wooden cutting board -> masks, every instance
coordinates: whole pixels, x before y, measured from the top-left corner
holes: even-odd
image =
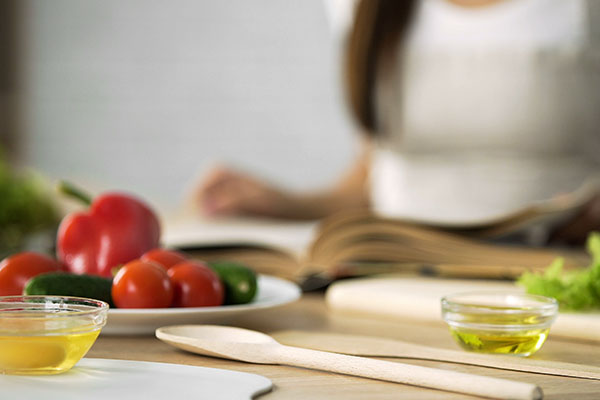
[[[338,282],[329,287],[326,293],[326,301],[329,308],[335,311],[341,312],[365,314],[376,317],[410,319],[428,322],[442,322],[440,301],[443,296],[455,293],[478,290],[524,291],[512,282],[480,280],[464,280],[421,277],[386,276],[382,277],[356,279]],[[560,313],[550,331],[550,335],[569,339],[600,342],[600,312],[593,313]]]

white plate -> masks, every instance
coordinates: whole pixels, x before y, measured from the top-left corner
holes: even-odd
[[[102,329],[102,334],[117,335],[126,335],[153,334],[156,329],[162,326],[169,325],[201,323],[217,323],[235,316],[275,307],[295,301],[301,296],[300,288],[293,283],[276,277],[261,275],[258,279],[258,292],[257,297],[252,303],[241,305],[234,305],[214,307],[169,308],[153,309],[109,309],[107,325]]]
[[[248,400],[259,394],[267,392],[273,387],[271,381],[263,376],[242,372],[211,368],[184,365],[148,362],[84,358],[72,369],[64,374],[43,376],[26,376],[0,375],[0,387],[2,387],[1,399],[36,400],[43,399],[78,400],[82,399],[91,400],[123,399],[128,400],[158,400],[173,398],[189,399]]]

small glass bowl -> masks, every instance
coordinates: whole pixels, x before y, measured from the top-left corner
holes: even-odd
[[[451,334],[460,346],[467,350],[482,353],[509,354],[523,356],[529,356],[541,348],[547,337],[550,327],[558,313],[558,305],[555,299],[542,296],[515,292],[486,292],[482,291],[456,294],[442,298],[442,317],[449,326]]]
[[[84,298],[53,296],[9,296],[0,298],[0,374],[36,375],[57,374],[69,370],[85,355],[95,341],[106,321],[109,306],[105,302]]]

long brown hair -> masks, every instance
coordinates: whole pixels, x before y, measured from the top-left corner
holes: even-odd
[[[398,43],[401,39],[409,24],[416,0],[359,0],[356,8],[354,24],[351,30],[344,60],[346,95],[353,115],[364,130],[371,135],[377,135],[380,127],[375,108],[375,92],[377,75],[382,64],[389,61],[394,54]]]

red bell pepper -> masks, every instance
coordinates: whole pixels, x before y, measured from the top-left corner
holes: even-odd
[[[62,190],[91,204],[88,212],[79,212],[68,215],[62,221],[58,229],[57,242],[57,256],[67,267],[71,272],[79,274],[89,274],[112,277],[112,269],[139,257],[145,252],[158,246],[160,237],[160,227],[158,219],[152,210],[141,201],[129,195],[118,193],[107,193],[95,198],[93,202],[86,196],[72,187],[63,185]]]

